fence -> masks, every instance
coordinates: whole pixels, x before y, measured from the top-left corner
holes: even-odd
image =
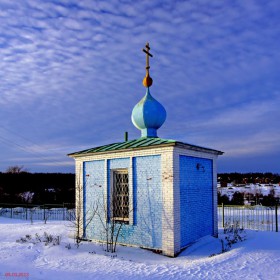
[[[52,220],[75,220],[75,210],[73,205],[69,204],[55,205],[56,204],[40,205],[33,205],[27,204],[29,205],[15,204],[0,204],[0,216],[4,217],[20,219],[31,220],[45,220],[43,221]]]
[[[248,229],[258,230],[265,231],[274,231],[278,232],[278,225],[279,215],[277,206],[270,207],[260,206],[259,205],[255,206],[226,206],[222,205],[218,207],[218,215],[219,227],[223,227],[227,224],[232,224],[238,221],[240,227]]]
[[[248,229],[267,231],[274,231],[278,232],[279,211],[277,206],[272,207],[258,206],[242,206],[222,205],[218,207],[218,217],[219,227],[223,227],[227,224],[239,223],[240,227]],[[68,204],[54,205],[56,204],[40,205],[0,204],[0,216],[11,218],[30,220],[75,220],[75,210],[73,204]]]

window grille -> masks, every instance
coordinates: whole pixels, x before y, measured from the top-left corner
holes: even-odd
[[[117,170],[113,171],[113,188],[111,206],[112,211],[113,219],[118,221],[127,222],[129,221],[129,188],[128,171],[127,169],[125,170]]]

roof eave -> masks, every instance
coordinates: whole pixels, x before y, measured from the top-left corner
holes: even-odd
[[[224,153],[224,152],[209,148],[198,146],[194,145],[181,142],[177,142],[176,145],[178,147],[182,148],[186,148],[190,150],[193,150],[201,152],[205,152],[217,155],[223,155]]]

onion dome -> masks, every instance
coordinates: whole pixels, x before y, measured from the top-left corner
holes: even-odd
[[[146,45],[146,49],[142,50],[146,53],[146,75],[143,80],[143,84],[146,88],[146,93],[144,97],[137,103],[133,109],[131,117],[133,123],[135,127],[141,130],[141,137],[157,137],[157,130],[162,126],[165,121],[166,117],[166,111],[164,107],[150,94],[150,87],[153,81],[149,74],[149,57],[153,57],[149,52],[150,48],[148,42]]]
[[[157,129],[159,129],[165,121],[166,117],[166,110],[157,100],[153,98],[150,92],[149,88],[146,89],[146,94],[140,101],[140,102],[136,104],[132,112],[132,121],[135,127],[141,130],[141,137],[157,137]]]

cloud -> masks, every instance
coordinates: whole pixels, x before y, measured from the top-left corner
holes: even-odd
[[[134,138],[140,134],[131,126],[130,116],[133,106],[143,97],[145,89],[140,85],[145,72],[145,57],[141,51],[146,41],[150,42],[154,56],[151,60],[151,74],[155,82],[150,92],[167,107],[168,120],[160,132],[164,135],[210,145],[215,144],[240,154],[245,153],[237,136],[231,130],[238,130],[248,137],[256,134],[259,126],[264,130],[262,137],[277,129],[275,118],[279,116],[275,107],[279,100],[274,93],[280,90],[278,79],[280,58],[278,48],[280,35],[279,24],[279,6],[275,0],[264,5],[258,1],[230,2],[210,1],[173,1],[169,2],[153,1],[76,1],[72,0],[50,1],[4,1],[0,3],[1,24],[0,29],[0,86],[1,98],[0,125],[11,127],[29,139],[35,139],[37,143],[44,145],[49,141],[53,144],[77,147],[87,145],[101,144],[110,139],[117,138],[127,129]],[[247,148],[260,145],[255,137],[253,143]],[[206,137],[214,130],[216,137]],[[276,143],[271,143],[269,150],[276,148]],[[234,149],[224,144],[232,142]],[[269,118],[270,108],[274,111]]]

